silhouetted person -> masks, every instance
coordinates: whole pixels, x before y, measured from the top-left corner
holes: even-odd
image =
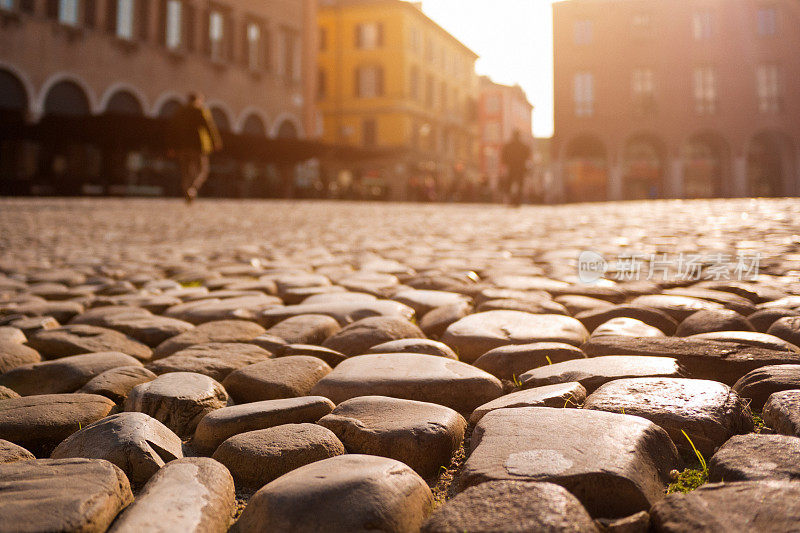
[[[197,196],[199,190],[207,179],[209,172],[209,155],[222,149],[222,141],[217,127],[210,112],[203,104],[203,99],[201,95],[193,93],[188,96],[188,103],[176,112],[171,122],[172,146],[177,149],[181,178],[181,187],[187,202],[192,202]]]
[[[512,138],[508,143],[504,145],[502,152],[502,161],[506,168],[506,178],[504,182],[504,192],[507,202],[517,205],[520,203],[523,192],[523,186],[526,170],[526,165],[531,156],[532,151],[530,147],[521,140],[521,134],[519,130],[514,130]],[[516,184],[516,194],[514,191]]]

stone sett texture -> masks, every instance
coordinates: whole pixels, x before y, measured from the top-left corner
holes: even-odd
[[[435,205],[332,202],[197,201],[192,207],[170,199],[0,199],[0,531],[140,529],[350,531],[472,531],[719,530],[731,508],[742,523],[758,523],[746,502],[757,496],[775,524],[793,524],[800,511],[799,489],[793,466],[800,439],[791,422],[800,419],[800,402],[778,400],[800,395],[800,319],[800,201],[791,199],[635,202],[555,206]],[[717,483],[686,496],[671,493],[699,468],[693,445],[700,449]],[[607,260],[601,279],[587,285],[578,275],[578,256],[588,250]],[[758,253],[758,275],[737,280],[737,254],[749,268]],[[638,270],[619,271],[614,259],[635,256]],[[254,457],[275,462],[266,475]],[[680,511],[690,505],[706,509],[703,513]]]

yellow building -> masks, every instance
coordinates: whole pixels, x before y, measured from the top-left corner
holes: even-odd
[[[324,140],[330,143],[394,149],[392,159],[383,161],[383,174],[394,180],[404,176],[411,180],[435,177],[440,191],[452,187],[453,176],[475,177],[477,173],[477,102],[479,86],[474,67],[477,55],[425,15],[417,3],[395,0],[320,0],[318,13],[319,31],[319,84],[318,105],[323,118]]]

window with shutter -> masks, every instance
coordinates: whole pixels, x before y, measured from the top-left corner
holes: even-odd
[[[167,46],[167,8],[167,0],[157,0],[157,38],[159,43],[163,46]]]
[[[266,71],[271,71],[273,67],[272,50],[272,32],[268,29],[266,22],[262,27],[262,68]]]
[[[117,22],[117,14],[118,0],[106,0],[106,16],[105,25],[106,31],[112,34],[116,32]],[[61,0],[62,2],[65,0]]]
[[[327,94],[327,76],[326,71],[320,68],[318,71],[317,90],[317,98],[319,101],[324,100]]]
[[[196,27],[197,11],[195,7],[188,3],[186,4],[182,4],[182,8],[185,14],[183,18],[183,24],[182,26],[184,30],[183,45],[190,52],[195,50],[197,45],[196,36]]]
[[[383,68],[376,66],[369,66],[367,67],[361,67],[356,70],[356,96],[364,98],[372,98],[384,95],[384,75]]]
[[[300,83],[302,79],[302,49],[299,32],[293,31],[292,30],[291,37],[293,45],[291,80],[295,83]]]
[[[380,23],[373,22],[371,23],[364,23],[356,25],[356,48],[359,49],[369,50],[379,48],[383,43],[383,25]]]
[[[47,0],[46,5],[46,17],[50,19],[57,19],[59,14],[59,4],[60,4],[59,0]]]
[[[235,26],[233,22],[233,19],[230,13],[226,13],[223,18],[225,35],[224,42],[224,57],[229,61],[233,61],[235,58]]]
[[[84,0],[84,23],[85,27],[90,28],[94,28],[96,25],[96,0]]]
[[[211,46],[211,42],[209,37],[210,17],[210,11],[206,10],[200,17],[202,20],[200,31],[201,48],[202,52],[206,55],[210,55]]]
[[[138,11],[137,16],[139,39],[143,41],[147,41],[149,36],[149,29],[150,25],[149,14],[151,0],[137,0],[138,4]]]

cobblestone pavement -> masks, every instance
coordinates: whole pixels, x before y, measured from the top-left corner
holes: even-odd
[[[320,531],[512,531],[681,530],[792,530],[800,518],[800,266],[800,199],[668,201],[521,207],[475,205],[201,200],[190,207],[174,200],[58,199],[0,199],[0,530],[159,530]]]

